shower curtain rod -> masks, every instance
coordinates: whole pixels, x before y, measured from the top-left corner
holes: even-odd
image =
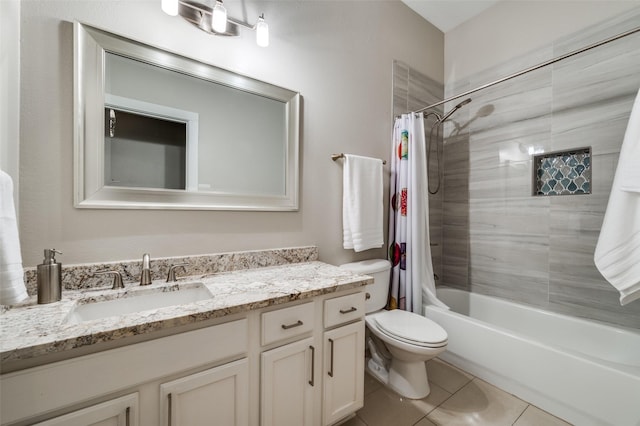
[[[482,85],[476,88],[448,98],[444,100],[412,112],[417,113],[439,106],[456,99],[467,96],[473,93],[528,73],[555,63],[573,56],[614,41],[627,36],[640,32],[640,26],[606,39],[560,56],[547,61],[512,74],[489,83]]]

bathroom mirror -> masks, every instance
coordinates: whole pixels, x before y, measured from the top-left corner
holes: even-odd
[[[75,22],[74,28],[74,205],[78,208],[248,210],[288,211],[298,209],[299,93],[235,73]]]

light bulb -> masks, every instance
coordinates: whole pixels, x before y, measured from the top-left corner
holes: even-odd
[[[256,43],[261,47],[267,47],[269,44],[269,30],[268,25],[265,21],[263,15],[261,15],[258,20],[256,27]]]
[[[177,16],[178,14],[179,0],[162,0],[161,5],[162,10],[167,14],[171,16]]]
[[[215,5],[213,9],[212,16],[212,28],[215,32],[222,33],[226,33],[227,17],[227,12],[225,8],[220,0],[218,0]]]

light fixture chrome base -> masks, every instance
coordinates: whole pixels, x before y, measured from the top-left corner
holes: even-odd
[[[179,2],[178,13],[181,17],[195,26],[209,34],[220,36],[228,36],[233,37],[239,35],[239,25],[233,22],[227,21],[226,31],[224,33],[215,31],[212,29],[211,22],[212,8],[198,2],[189,0],[180,0]]]
[[[212,35],[233,37],[239,35],[239,27],[243,27],[256,32],[256,43],[261,47],[267,47],[269,44],[269,28],[263,13],[258,17],[257,22],[253,25],[243,21],[232,18],[228,16],[226,10],[222,4],[222,0],[216,0],[213,7],[203,4],[196,0],[162,0],[162,10],[170,16],[174,16],[178,15],[201,30]],[[225,31],[218,31],[213,28],[222,29],[226,27]]]

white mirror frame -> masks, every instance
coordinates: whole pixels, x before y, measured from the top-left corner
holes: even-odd
[[[74,207],[79,208],[104,209],[158,209],[215,210],[298,211],[299,173],[299,144],[300,94],[296,92],[238,74],[97,29],[74,21]],[[281,196],[158,189],[114,187],[104,186],[104,129],[105,85],[105,52],[109,52],[207,80],[261,96],[280,101],[285,104],[286,124],[285,194]]]

